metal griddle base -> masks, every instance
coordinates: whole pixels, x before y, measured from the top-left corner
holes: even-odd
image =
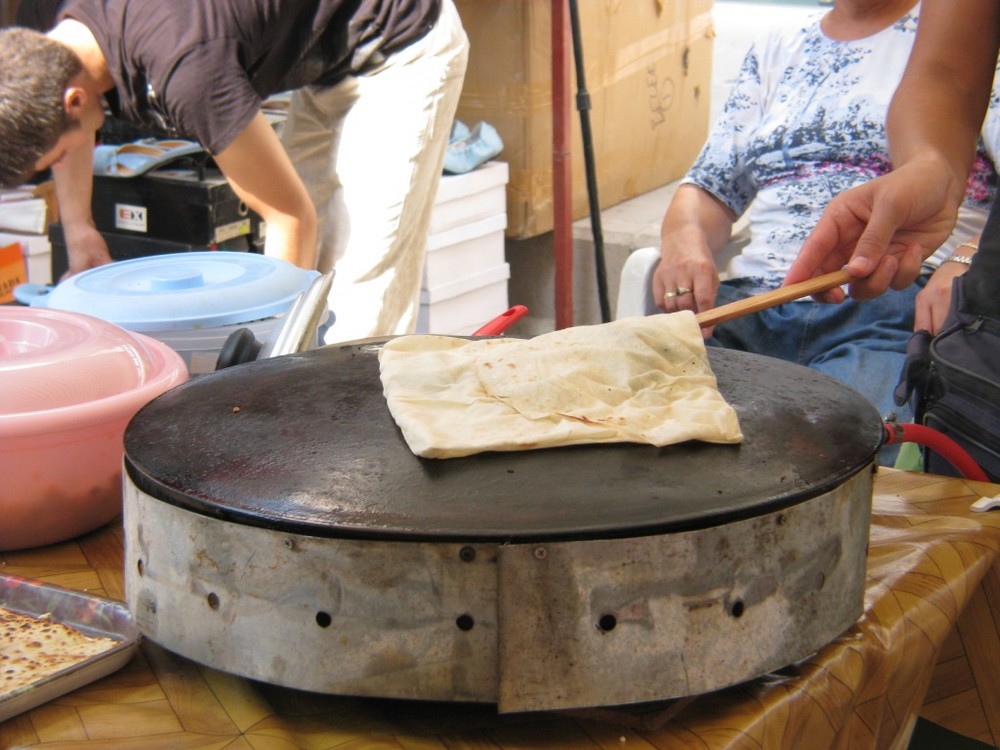
[[[381,397],[374,343],[319,350],[230,368],[172,390],[142,410],[126,434],[126,598],[143,634],[167,648],[215,668],[290,687],[337,694],[496,703],[500,711],[543,710],[643,702],[703,693],[746,680],[804,658],[843,632],[861,612],[874,454],[881,438],[881,421],[853,391],[811,371],[753,355],[710,352],[721,390],[738,411],[747,440],[740,446],[683,445],[661,450],[632,445],[485,455],[450,461],[428,461],[409,455]]]

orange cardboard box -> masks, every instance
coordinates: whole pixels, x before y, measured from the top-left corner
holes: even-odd
[[[13,243],[0,248],[0,303],[6,303],[14,301],[14,289],[19,285],[27,282],[27,271],[22,249],[20,243]]]

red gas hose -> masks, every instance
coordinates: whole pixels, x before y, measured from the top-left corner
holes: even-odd
[[[892,423],[888,422],[883,425],[885,434],[884,444],[889,445],[897,443],[912,442],[932,449],[951,464],[964,479],[987,482],[991,481],[984,471],[964,448],[948,436],[930,427],[913,423]]]

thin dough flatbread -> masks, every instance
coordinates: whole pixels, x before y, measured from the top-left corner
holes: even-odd
[[[700,328],[692,312],[630,318],[601,325],[570,328],[529,339],[467,339],[430,335],[402,336],[388,342],[379,354],[381,379],[389,410],[413,453],[428,458],[458,457],[485,451],[511,451],[600,442],[636,442],[662,446],[690,440],[735,444],[743,440],[735,411],[720,394],[709,363]]]
[[[115,647],[119,642],[109,637],[87,635],[76,629],[45,616],[39,617],[19,613],[0,607],[0,698],[57,673],[92,656],[103,653]]]

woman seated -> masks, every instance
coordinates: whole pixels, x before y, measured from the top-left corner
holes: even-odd
[[[912,0],[873,3],[869,0],[837,0],[831,9],[808,23],[772,31],[749,50],[731,94],[702,151],[675,194],[662,222],[661,259],[653,278],[653,294],[664,313],[686,308],[699,312],[780,286],[800,247],[831,198],[842,191],[888,172],[891,168],[884,123],[889,101],[903,73],[915,35],[919,6]],[[862,303],[850,299],[836,306],[802,299],[729,321],[706,331],[710,344],[772,356],[815,368],[848,383],[871,401],[885,418],[911,421],[910,407],[896,407],[892,397],[914,326],[930,328],[945,315],[950,278],[966,268],[962,260],[975,250],[965,243],[980,233],[997,187],[995,158],[1000,146],[1000,105],[993,95],[959,223],[949,241],[928,259],[920,283]],[[729,262],[723,282],[715,258],[728,250],[735,222],[746,214],[750,239]],[[883,450],[880,461],[895,461],[895,450]]]

